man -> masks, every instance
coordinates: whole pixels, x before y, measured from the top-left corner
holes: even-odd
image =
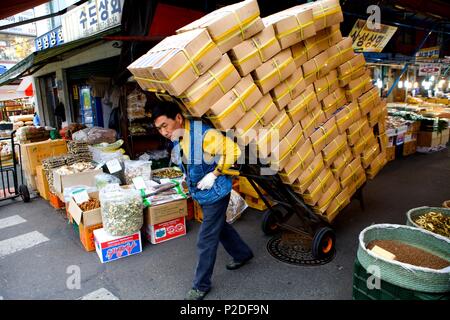
[[[159,133],[174,143],[174,152],[179,155],[177,163],[185,174],[190,194],[202,207],[203,219],[198,236],[197,244],[198,260],[192,289],[186,295],[186,300],[202,300],[211,288],[211,278],[215,262],[218,243],[220,242],[233,259],[225,268],[231,270],[238,269],[253,258],[253,253],[246,243],[242,240],[233,227],[226,222],[226,213],[232,187],[231,177],[223,174],[237,159],[240,155],[240,149],[230,138],[226,137],[220,132],[201,122],[185,119],[176,103],[168,102],[161,102],[154,107],[152,111],[153,122]]]

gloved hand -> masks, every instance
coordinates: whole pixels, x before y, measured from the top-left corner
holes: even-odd
[[[214,184],[214,183],[217,178],[217,177],[212,171],[205,176],[198,182],[197,187],[198,188],[201,190],[207,190],[211,189]]]

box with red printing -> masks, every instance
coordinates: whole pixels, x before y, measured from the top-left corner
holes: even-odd
[[[156,224],[152,225],[146,225],[146,231],[147,239],[153,244],[158,244],[172,239],[177,238],[186,234],[186,230],[185,217],[181,217],[169,221]]]
[[[93,231],[94,236],[95,248],[98,255],[102,263],[104,263],[112,261],[142,252],[142,244],[140,231],[130,235],[126,236],[112,236],[106,233],[105,228],[100,228]]]

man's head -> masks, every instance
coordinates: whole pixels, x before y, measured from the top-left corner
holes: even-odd
[[[184,118],[181,113],[179,106],[173,102],[162,101],[155,105],[152,111],[152,119],[155,126],[159,133],[165,137],[173,141],[177,139],[180,135],[180,129],[184,129],[183,124]]]

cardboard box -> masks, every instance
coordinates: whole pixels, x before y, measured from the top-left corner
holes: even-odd
[[[306,190],[306,191],[303,195],[304,200],[306,204],[313,206],[318,202],[322,195],[326,194],[328,188],[336,181],[333,176],[331,169],[325,168],[317,177]]]
[[[339,85],[337,77],[337,71],[335,70],[331,70],[329,74],[325,76],[314,81],[314,87],[316,94],[318,100],[321,101],[327,96],[331,94],[336,91],[339,87]]]
[[[326,118],[328,118],[332,117],[335,112],[341,107],[347,104],[347,100],[346,97],[345,92],[342,88],[338,88],[338,89],[334,91],[329,95],[324,98],[321,103],[322,103],[322,108],[325,114]]]
[[[216,43],[222,53],[225,53],[237,45],[244,40],[249,38],[261,31],[264,27],[260,15],[258,4],[256,0],[248,0],[226,6],[216,10],[189,24],[175,31],[179,33],[194,29],[206,29],[215,43]]]
[[[44,170],[42,166],[40,165],[36,167],[36,179],[35,177],[36,183],[36,187],[41,197],[46,200],[49,200],[49,195],[50,191],[46,175]]]
[[[211,107],[209,113],[209,118],[217,129],[225,131],[232,128],[262,97],[262,95],[258,88],[254,83],[251,76],[246,76],[239,81],[234,87],[215,103]]]
[[[311,163],[306,169],[301,171],[301,173],[295,181],[293,185],[294,190],[299,193],[303,194],[306,190],[322,171],[325,168],[322,155],[318,154]]]
[[[380,146],[381,152],[385,152],[387,147],[388,147],[388,137],[386,133],[384,133],[377,136],[377,138],[378,142]]]
[[[293,59],[297,69],[300,69],[304,63],[306,63],[308,60],[307,52],[306,47],[304,41],[302,41],[290,47]]]
[[[340,185],[338,181],[331,175],[330,181],[327,188],[325,190],[321,195],[315,206],[316,206],[316,209],[320,212],[325,212],[330,205],[333,200],[341,191]]]
[[[146,232],[147,240],[153,244],[157,244],[186,235],[186,228],[185,217],[181,217],[169,221],[146,226]]]
[[[315,210],[322,214],[326,220],[330,223],[334,220],[338,213],[347,206],[350,202],[350,197],[349,190],[350,189],[346,188],[340,191],[337,195],[338,196],[332,197],[332,199],[330,204],[324,211],[323,208],[315,208]]]
[[[335,115],[336,123],[338,130],[339,134],[345,134],[347,129],[354,123],[355,123],[361,118],[361,114],[357,103],[355,102],[351,102],[343,107],[337,111]]]
[[[364,174],[364,170],[361,164],[361,161],[359,157],[356,157],[350,162],[344,170],[340,178],[341,188],[343,189],[348,186],[354,183],[358,182],[359,176],[361,175],[361,171],[363,175]]]
[[[370,71],[367,70],[362,77],[350,81],[346,88],[345,93],[348,101],[354,101],[360,96],[364,93],[365,93],[372,88],[373,88],[372,81],[371,83]]]
[[[84,223],[80,223],[78,226],[80,240],[82,244],[86,251],[90,252],[91,251],[95,251],[94,231],[103,227],[102,223],[90,226],[87,227],[82,224]]]
[[[111,236],[107,234],[104,228],[93,230],[94,236],[95,248],[101,262],[104,263],[112,261],[142,252],[142,246],[141,235],[140,231],[128,236]]]
[[[428,132],[423,131],[419,131],[418,133],[417,140],[417,146],[420,147],[435,147],[440,145],[441,143],[442,135],[436,131]]]
[[[316,32],[330,26],[343,22],[343,15],[342,10],[339,4],[339,0],[320,0],[314,2],[303,4],[304,7],[313,9],[313,16]]]
[[[381,104],[377,104],[367,115],[370,127],[374,127],[382,120],[381,117],[384,116],[383,110]],[[385,120],[384,117],[383,120]]]
[[[22,160],[23,169],[28,175],[32,176],[36,176],[36,167],[42,164],[42,160],[46,159],[46,158],[68,153],[67,152],[66,140],[57,139],[59,140],[49,140],[38,142],[25,144],[21,144]]]
[[[347,129],[347,133],[348,135],[347,137],[349,145],[352,146],[356,144],[358,140],[365,136],[365,135],[370,129],[368,122],[366,118],[361,118],[361,119],[354,123]]]
[[[416,153],[417,143],[416,139],[411,141],[405,142],[403,146],[403,156],[408,156],[412,154]]]
[[[223,55],[221,59],[215,64],[211,68],[208,72],[201,76],[190,86],[187,89],[180,98],[190,114],[197,117],[201,117],[208,111],[211,106],[221,98],[238,83],[241,78],[227,55]]]
[[[307,170],[308,166],[314,161],[315,157],[310,140],[306,139],[304,143],[299,148],[295,153],[291,154],[287,163],[281,171],[279,175],[282,181],[287,184],[293,184],[300,175]]]
[[[329,49],[338,43],[342,40],[342,35],[340,30],[340,26],[337,24],[326,28],[317,32],[315,36],[305,40],[305,45],[306,47],[308,60],[311,59],[318,54]]]
[[[83,185],[93,187],[96,185],[95,179],[95,175],[103,173],[103,169],[97,169],[66,175],[60,175],[57,171],[57,169],[52,170],[53,176],[53,184],[54,190],[58,193],[63,194],[64,188],[79,185]]]
[[[370,112],[373,109],[379,104],[381,103],[381,99],[378,92],[378,88],[374,87],[364,94],[359,97],[358,100],[358,104],[361,111],[361,115],[363,116]]]
[[[395,160],[395,148],[397,147],[393,146],[389,146],[387,147],[386,148],[386,158],[388,162],[391,161]]]
[[[271,153],[271,159],[276,166],[277,166],[279,171],[283,169],[287,164],[292,156],[299,150],[301,146],[305,143],[306,139],[303,135],[303,131],[301,127],[300,123],[296,123],[292,129],[289,132],[273,150]]]
[[[363,137],[356,142],[351,148],[353,156],[355,157],[359,157],[363,152],[363,151],[376,144],[378,146],[377,141],[374,135],[372,130],[370,130],[365,133]]]
[[[278,40],[283,50],[303,40],[315,35],[315,30],[312,9],[307,9],[300,6],[297,6],[292,8],[279,12],[264,18],[263,18],[264,25],[273,25]]]
[[[334,45],[330,46],[327,51],[329,57],[328,64],[330,69],[334,69],[337,68],[341,65],[350,60],[354,57],[354,51],[352,46],[353,42],[351,37],[345,37],[338,42]]]
[[[367,170],[366,169],[367,176],[369,179],[373,179],[386,164],[388,160],[387,157],[387,153],[385,152],[381,152],[372,162]]]
[[[258,152],[260,157],[265,158],[269,155],[271,151],[275,148],[291,129],[292,129],[293,125],[285,111],[281,111],[270,123],[259,132],[257,140],[257,146]]]
[[[333,173],[336,179],[339,179],[347,165],[353,160],[353,156],[351,152],[351,149],[347,146],[346,146],[340,155],[337,156],[337,157],[330,166]]]
[[[292,122],[292,123],[296,123],[305,118],[309,114],[316,110],[320,110],[320,104],[316,98],[314,90],[313,85],[309,85],[302,94],[289,103],[286,109],[286,111]]]
[[[187,199],[183,199],[158,205],[148,207],[144,209],[144,220],[146,225],[153,225],[169,221],[178,218],[187,216],[188,212],[187,211]]]
[[[311,134],[310,138],[315,154],[319,153],[323,150],[325,146],[335,139],[338,135],[336,123],[334,117],[332,117],[322,125],[321,125]]]
[[[296,68],[293,60],[292,55],[290,50],[283,50],[272,58],[264,63],[259,67],[256,70],[252,71],[252,76],[258,86],[263,94],[267,93],[295,72]]]
[[[323,123],[327,120],[324,113],[321,109],[317,108],[313,110],[302,119],[300,121],[305,137],[309,138],[316,128],[317,128]]]
[[[328,61],[328,52],[324,51],[313,58],[307,61],[306,63],[302,65],[303,75],[305,79],[307,85],[313,84],[313,82],[329,73],[330,70],[327,63]]]
[[[365,68],[366,62],[362,53],[356,54],[353,58],[337,67],[338,72],[338,76],[339,84],[342,87],[346,86],[351,80],[355,80],[361,76],[365,73]]]
[[[228,53],[233,63],[241,76],[245,76],[260,66],[269,59],[281,51],[281,48],[276,38],[273,27],[269,25],[256,35],[249,39],[244,41],[231,49]]]
[[[367,169],[378,155],[380,154],[380,147],[376,140],[375,141],[374,139],[375,143],[371,145],[364,150],[361,155],[361,162],[363,166],[364,169]]]
[[[279,110],[283,109],[287,105],[294,99],[298,97],[306,88],[305,83],[301,69],[297,69],[293,74],[283,81],[272,90],[271,91],[271,95],[275,104],[276,104]]]
[[[330,166],[337,157],[347,150],[348,146],[347,143],[347,139],[345,134],[340,134],[324,147],[322,151],[324,162],[327,166]]]
[[[221,58],[221,53],[208,34],[205,30],[195,30],[186,33],[167,37],[146,53],[128,66],[128,70],[133,74],[135,79],[143,90],[162,91],[166,91],[175,96],[181,95],[196,79],[204,73]]]
[[[90,227],[96,225],[103,224],[101,212],[101,208],[99,208],[87,211],[83,211],[72,197],[68,204],[68,211],[73,219],[79,226],[82,225],[85,227]],[[99,199],[99,192],[92,192],[88,194],[90,199]]]

